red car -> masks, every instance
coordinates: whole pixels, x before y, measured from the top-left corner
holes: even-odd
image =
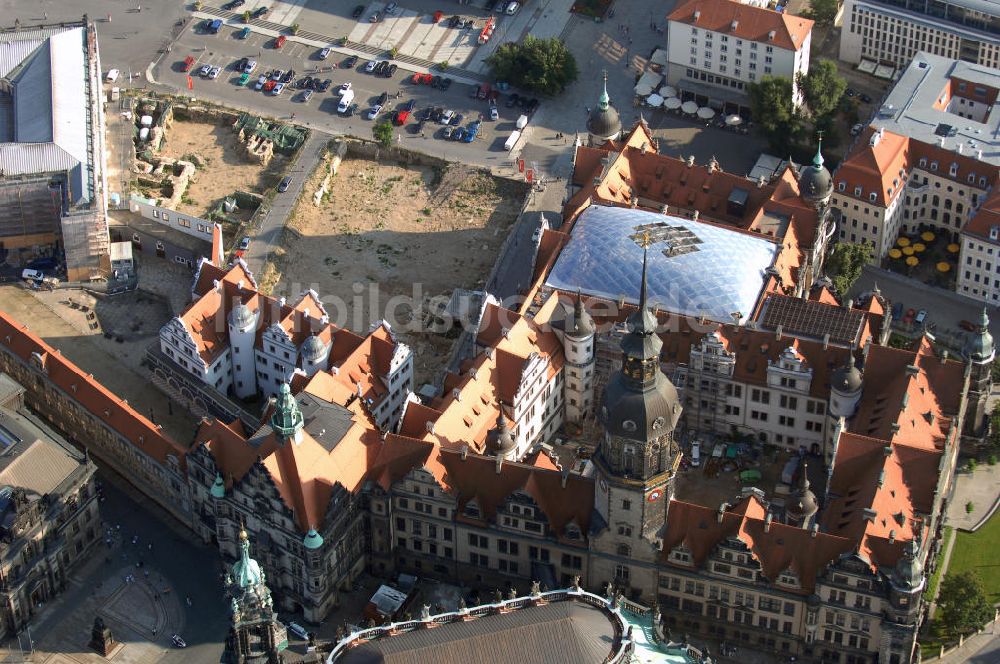
[[[189,72],[192,68],[195,62],[194,57],[189,55],[184,59],[182,67],[182,72]]]
[[[439,23],[443,16],[443,12],[439,10],[434,12],[432,20],[433,23]]]
[[[433,75],[426,73],[415,73],[412,78],[412,82],[415,84],[429,85],[433,79]]]
[[[908,324],[913,322],[916,312],[913,308],[909,308],[906,312],[902,319],[903,324]]]
[[[263,92],[271,92],[277,84],[278,82],[274,80],[268,80],[263,87]]]
[[[410,111],[404,109],[396,111],[393,118],[394,123],[398,126],[403,126],[406,122],[410,115]]]
[[[279,49],[287,42],[287,36],[281,35],[275,39],[274,44],[274,49]]]

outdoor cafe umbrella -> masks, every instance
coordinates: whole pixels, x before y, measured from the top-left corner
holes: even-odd
[[[742,117],[733,113],[725,118],[725,124],[729,126],[736,126],[740,125],[743,121]]]
[[[644,83],[640,83],[635,86],[634,91],[637,96],[646,96],[652,93],[653,89],[650,85]]]
[[[902,236],[897,239],[897,244],[901,247],[905,247],[909,246],[911,242],[910,242],[909,238],[905,237],[906,236]]]
[[[697,117],[701,119],[708,120],[715,116],[715,111],[708,107],[702,107],[697,109]]]
[[[913,256],[909,256],[905,261],[908,266],[913,267],[919,264],[919,260],[917,257]]]
[[[935,238],[934,232],[926,231],[921,234],[921,239],[925,242],[932,242]]]
[[[693,101],[688,100],[682,104],[681,109],[685,114],[695,114],[698,109],[698,105]]]
[[[926,250],[926,245],[922,243],[919,242],[912,245],[913,248],[916,253],[920,253]]]
[[[664,107],[669,110],[676,110],[682,106],[682,102],[680,98],[676,97],[668,97],[664,102]]]
[[[912,256],[915,252],[915,250],[913,246],[907,246],[902,248],[902,253],[907,256]]]
[[[658,92],[662,97],[667,98],[677,96],[677,90],[673,86],[665,85],[660,88]]]
[[[961,247],[957,244],[953,243],[947,246],[947,251],[950,253],[958,253]]]
[[[951,268],[950,264],[944,261],[936,263],[936,267],[938,271],[944,273],[948,272]]]
[[[646,102],[650,107],[657,108],[663,104],[664,98],[658,94],[653,93],[647,97]]]
[[[896,248],[891,248],[888,253],[889,257],[894,259],[898,259],[902,257],[902,252]]]

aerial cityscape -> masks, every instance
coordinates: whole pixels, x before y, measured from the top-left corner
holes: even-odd
[[[990,0],[455,0],[194,0],[0,0],[0,662],[163,664],[441,664],[811,664],[1000,664],[1000,274],[1000,5]]]

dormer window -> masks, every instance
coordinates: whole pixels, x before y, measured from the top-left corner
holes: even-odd
[[[799,582],[796,574],[790,569],[788,569],[781,573],[780,573],[777,579],[777,583],[788,586],[795,587],[799,587]]]
[[[979,179],[979,183],[980,187],[986,187],[987,185],[987,178],[984,176],[980,176]]]
[[[958,171],[958,165],[956,162],[952,162],[952,163],[949,168],[949,175],[953,177],[957,175]]]
[[[575,524],[571,524],[566,526],[565,530],[565,534],[567,539],[574,540],[579,540],[581,537],[581,531]]]
[[[927,166],[927,159],[924,157],[919,160],[919,166],[923,168]]]
[[[930,165],[930,170],[935,173],[938,169],[938,163],[937,161],[933,161]]]
[[[871,202],[876,202],[877,198],[877,194],[874,192],[869,193],[869,198]]]
[[[856,186],[854,189],[854,195],[857,196],[861,196],[863,191],[861,186]]]
[[[837,186],[838,191],[841,192],[845,191],[846,187],[846,183],[844,182],[839,182]]]
[[[993,225],[990,229],[990,240],[994,240],[998,239],[998,235],[1000,235],[1000,226]]]

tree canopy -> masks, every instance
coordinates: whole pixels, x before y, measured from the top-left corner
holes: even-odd
[[[847,293],[861,274],[863,268],[871,259],[873,255],[873,249],[871,245],[863,243],[859,244],[842,242],[836,245],[825,266],[837,293],[842,299]]]
[[[831,60],[823,59],[810,66],[809,72],[804,75],[800,72],[797,76],[797,82],[802,92],[806,104],[812,113],[814,118],[824,118],[835,112],[847,86],[846,80],[839,75],[836,64]]]
[[[374,138],[377,141],[385,147],[388,147],[392,145],[394,131],[391,123],[387,121],[383,121],[374,125],[372,129]]]
[[[561,92],[578,77],[578,68],[574,57],[560,38],[540,39],[529,35],[520,42],[506,42],[485,60],[491,66],[493,75],[496,80],[508,82],[521,88],[545,95],[553,95]]]
[[[793,88],[791,80],[784,77],[764,75],[759,82],[749,84],[748,89],[751,109],[755,123],[768,139],[772,148],[785,154],[802,130],[801,118],[793,105]]]
[[[803,15],[813,20],[820,25],[831,25],[835,19],[838,9],[838,0],[810,0],[810,8]]]
[[[965,571],[955,574],[948,574],[941,584],[937,600],[937,604],[940,611],[939,618],[943,626],[952,634],[961,634],[970,632],[981,627],[994,616],[994,610],[986,597],[983,584],[980,578],[972,571]]]

